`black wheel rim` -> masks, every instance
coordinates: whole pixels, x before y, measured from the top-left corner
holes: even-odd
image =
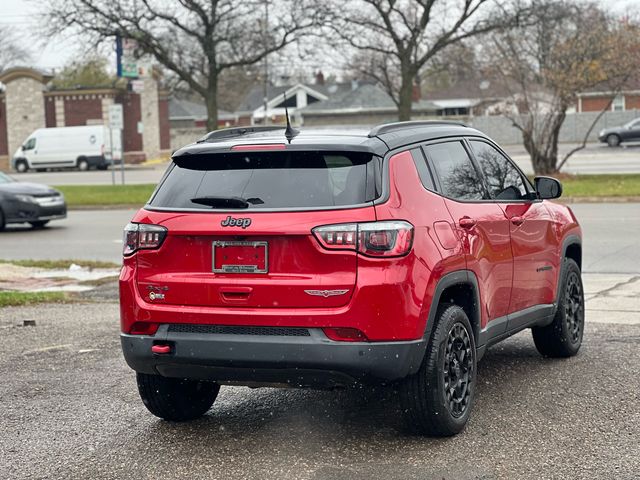
[[[444,360],[444,366],[443,370],[444,378],[445,397],[450,413],[455,417],[461,417],[467,410],[470,401],[473,379],[473,356],[472,345],[469,333],[463,324],[457,322],[449,332],[447,339]]]
[[[566,286],[564,303],[565,319],[569,339],[574,345],[581,341],[584,319],[584,307],[582,285],[579,277],[577,273],[573,272],[568,277]]]

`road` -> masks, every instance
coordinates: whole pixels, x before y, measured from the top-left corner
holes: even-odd
[[[563,173],[578,174],[619,174],[640,173],[640,144],[634,143],[616,148],[611,148],[603,144],[588,144],[587,148],[578,152],[568,160],[562,170]],[[506,151],[527,175],[533,174],[529,155],[521,145],[505,146]],[[559,156],[561,157],[569,150],[576,146],[573,144],[559,144]]]
[[[69,212],[69,217],[62,221],[52,222],[49,227],[43,230],[33,230],[24,226],[8,226],[5,232],[0,232],[0,258],[15,259],[40,259],[73,258],[119,262],[121,258],[121,244],[122,230],[134,214],[135,210],[81,210]],[[584,233],[584,271],[590,273],[640,273],[640,204],[630,203],[601,204],[575,204],[571,205],[583,227]]]
[[[587,148],[579,152],[571,158],[563,169],[564,173],[581,174],[597,174],[604,173],[609,174],[640,173],[640,143],[613,149],[601,144],[589,144]],[[112,178],[110,171],[92,171],[84,172],[68,171],[36,172],[31,172],[24,174],[14,174],[15,178],[19,180],[54,185],[72,185],[111,184]],[[152,168],[132,166],[126,169],[126,183],[131,184],[158,183],[166,168],[166,164],[153,166]],[[532,173],[531,163],[528,155],[522,146],[518,145],[505,146],[505,150],[528,175]],[[560,144],[560,153],[562,154],[575,145]],[[120,174],[119,169],[116,173],[116,181],[120,184]]]
[[[567,360],[544,359],[536,352],[528,332],[524,332],[490,349],[479,366],[476,404],[467,430],[452,439],[432,439],[409,436],[397,421],[396,397],[391,388],[333,392],[223,387],[214,407],[204,418],[188,424],[168,424],[148,414],[137,395],[134,377],[121,357],[118,335],[118,307],[114,302],[0,309],[0,326],[4,347],[0,362],[2,414],[0,418],[0,470],[4,479],[47,478],[78,479],[319,479],[429,479],[637,479],[640,454],[640,376],[636,375],[640,367],[638,314],[629,325],[597,323],[598,317],[589,314],[583,347],[578,356]],[[25,319],[37,319],[37,327],[17,327]]]

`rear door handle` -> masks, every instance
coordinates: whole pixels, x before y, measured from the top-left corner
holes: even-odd
[[[510,218],[511,222],[511,223],[517,226],[519,226],[524,223],[524,218],[520,216],[515,216]]]
[[[477,222],[476,220],[469,217],[463,217],[459,219],[459,223],[460,227],[467,229],[469,229],[475,226]]]

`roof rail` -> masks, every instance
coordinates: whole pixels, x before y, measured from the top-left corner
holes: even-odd
[[[434,126],[457,126],[468,127],[465,123],[457,121],[445,120],[421,120],[419,121],[405,121],[382,124],[374,127],[368,132],[368,137],[374,137],[382,134],[404,129]]]
[[[195,143],[201,143],[226,138],[237,137],[252,133],[265,132],[279,130],[285,130],[284,126],[271,125],[267,126],[257,126],[235,127],[227,128],[213,131],[208,133]]]

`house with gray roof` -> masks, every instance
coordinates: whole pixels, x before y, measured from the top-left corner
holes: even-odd
[[[397,121],[398,115],[396,105],[388,93],[379,86],[371,83],[360,83],[355,81],[348,84],[341,84],[327,100],[314,103],[303,108],[298,112],[302,124],[309,125],[341,124],[345,125],[356,124],[370,125],[388,122]],[[429,101],[417,99],[413,102],[412,110],[414,118],[421,118],[436,116],[437,106]],[[331,89],[331,85],[327,89]]]
[[[187,128],[200,127],[205,128],[207,121],[207,111],[205,103],[171,97],[169,101],[169,120],[171,128]],[[218,110],[218,126],[222,128],[230,126],[237,125],[239,119],[237,114],[223,110]]]

